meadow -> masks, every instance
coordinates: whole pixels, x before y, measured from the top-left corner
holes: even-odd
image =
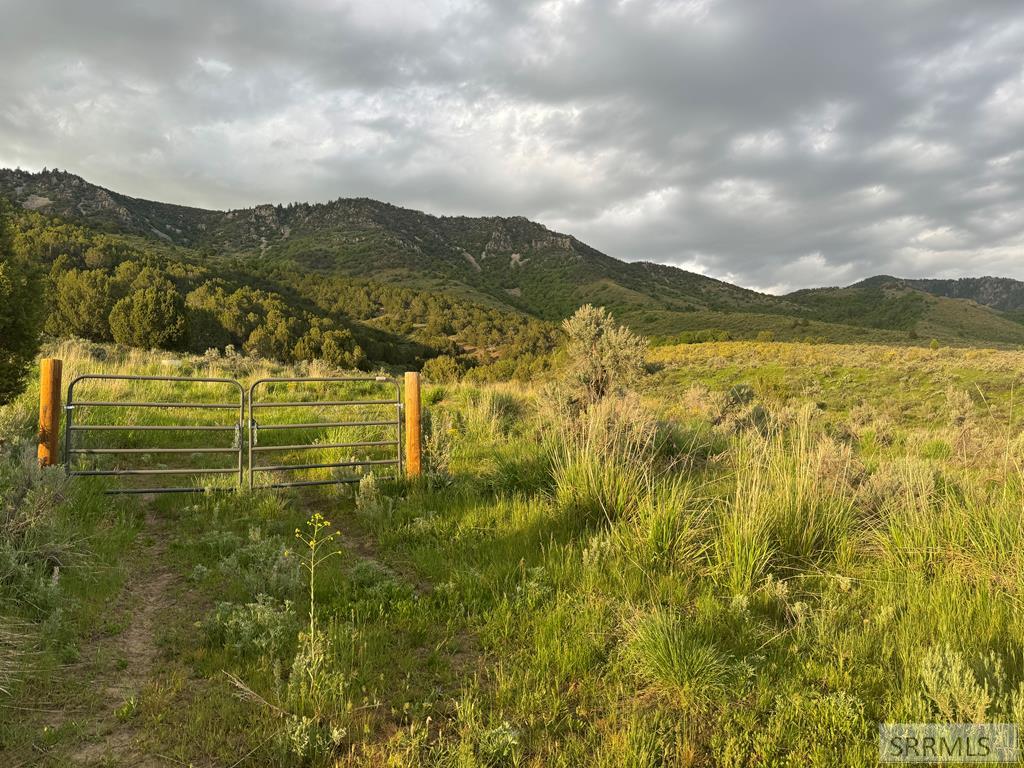
[[[567,378],[498,384],[426,383],[425,474],[417,480],[367,475],[355,486],[269,491],[207,492],[144,498],[103,496],[104,478],[67,478],[60,469],[33,470],[32,437],[38,392],[32,388],[0,412],[0,754],[3,765],[782,766],[876,765],[879,722],[1013,722],[1024,726],[1024,546],[1024,452],[1016,394],[1024,352],[768,342],[711,342],[651,348],[647,372],[626,389],[587,401]],[[91,371],[240,378],[328,372],[313,362],[289,368],[243,356],[190,357],[68,341],[45,352],[64,359],[66,375]]]

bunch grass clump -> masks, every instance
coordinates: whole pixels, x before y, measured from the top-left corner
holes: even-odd
[[[720,507],[716,552],[722,579],[735,594],[749,592],[772,567],[811,567],[836,558],[850,543],[858,521],[850,482],[855,470],[850,452],[815,430],[810,409],[804,408],[794,426],[764,435],[749,431],[736,439],[731,455],[734,478],[733,490]]]
[[[559,509],[586,522],[613,521],[631,514],[651,488],[656,472],[654,465],[656,426],[636,399],[625,398],[599,401],[591,405],[574,418],[563,421],[556,436],[551,463],[554,483],[554,500]]]
[[[650,689],[668,698],[681,707],[695,709],[706,708],[722,696],[733,681],[735,671],[732,661],[712,643],[707,641],[694,628],[692,622],[664,607],[658,606],[648,612],[637,616],[627,622],[624,651],[627,664]]]

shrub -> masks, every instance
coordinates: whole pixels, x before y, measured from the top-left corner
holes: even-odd
[[[563,328],[567,336],[567,347],[571,385],[580,387],[583,402],[595,402],[608,395],[620,392],[635,383],[644,373],[648,342],[628,329],[615,323],[613,317],[602,307],[595,307],[589,304],[582,307],[571,317],[564,321]]]
[[[975,665],[969,665],[962,655],[948,646],[929,648],[921,662],[920,679],[923,698],[927,701],[930,716],[937,716],[940,721],[978,723],[1002,720],[1012,721],[1024,713],[1024,682],[1014,687],[1008,678],[1002,657],[994,652],[979,657]]]
[[[235,548],[217,564],[217,570],[227,577],[237,579],[245,586],[249,593],[264,592],[279,598],[292,598],[297,592],[301,583],[300,565],[297,558],[290,555],[286,547],[276,538],[264,538],[258,529],[253,529],[250,533],[248,542],[242,546]]]
[[[713,342],[729,341],[733,338],[728,331],[712,329],[706,329],[704,330],[681,332],[673,341],[679,344],[695,344]]]
[[[423,365],[421,372],[424,379],[428,382],[442,384],[458,381],[462,374],[462,368],[454,357],[447,355],[440,355],[429,360]]]
[[[447,410],[438,410],[432,409],[427,411],[424,427],[425,434],[423,448],[425,469],[429,475],[443,478],[450,474],[455,444],[464,427],[463,420]]]
[[[395,510],[395,500],[384,493],[381,487],[381,483],[376,477],[373,472],[369,472],[360,478],[355,496],[355,507],[359,514],[377,522],[390,519]]]
[[[520,762],[516,759],[520,751],[520,731],[504,720],[500,725],[485,730],[480,734],[478,748],[479,755],[483,765],[488,766],[496,766],[513,765]]]
[[[298,624],[291,601],[279,602],[267,595],[262,594],[257,597],[255,602],[245,604],[219,603],[204,625],[208,638],[219,645],[230,647],[241,656],[261,657],[271,661],[280,658],[294,639]]]

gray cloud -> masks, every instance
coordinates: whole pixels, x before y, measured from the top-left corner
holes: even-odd
[[[1000,275],[1024,276],[1024,8],[1015,0],[894,0],[767,3],[754,0],[554,0],[517,3],[499,0],[304,0],[289,5],[262,0],[72,3],[59,0],[0,0],[0,165],[67,167],[95,182],[138,196],[215,207],[366,195],[438,213],[522,214],[571,233],[620,258],[671,263],[757,288],[779,291],[810,285],[844,283],[881,272],[910,276]]]

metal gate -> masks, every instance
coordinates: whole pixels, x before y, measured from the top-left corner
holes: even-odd
[[[100,476],[235,475],[239,486],[243,480],[243,440],[245,393],[243,387],[234,379],[216,378],[88,374],[78,376],[69,384],[65,409],[64,461],[70,476]],[[206,385],[215,393],[217,387],[229,387],[237,392],[237,400],[232,402],[199,400],[192,402],[169,401],[97,400],[75,400],[76,386],[87,381],[119,382],[124,384],[120,389],[131,389],[132,382],[161,382]],[[233,466],[188,466],[172,467],[122,466],[124,460],[154,454],[181,455],[231,455],[234,459]],[[191,421],[178,415],[182,411],[198,410],[205,414],[232,413],[232,421],[201,419],[208,423],[136,423],[132,409],[175,414],[173,421]],[[169,432],[191,432],[206,436],[212,433],[229,433],[231,445],[201,445],[186,447],[159,444],[159,436]],[[152,493],[193,492],[196,487],[125,487],[110,489],[107,493]],[[87,445],[87,433],[120,434],[129,445]],[[106,414],[119,414],[123,419],[109,418],[96,424],[85,416],[77,417],[76,412],[90,413],[95,408]],[[137,433],[145,433],[154,444],[139,446]],[[82,457],[93,457],[89,467],[78,466]]]
[[[282,488],[359,482],[359,473],[339,475],[336,470],[395,465],[397,478],[402,472],[401,439],[402,410],[401,389],[397,381],[384,377],[288,377],[259,379],[249,387],[248,478],[250,488]],[[265,454],[304,454],[309,451],[345,452],[330,461],[260,464],[258,458]],[[257,485],[256,476],[262,473],[325,472],[331,476],[314,479],[277,481]],[[294,393],[299,385],[322,385],[316,399],[266,399],[275,392]],[[312,421],[302,416],[309,408],[342,415],[320,421]],[[341,399],[321,399],[322,389],[341,390]],[[327,432],[327,442],[314,442],[307,437],[311,431]],[[261,444],[261,434],[283,435],[274,442]],[[296,434],[305,439],[287,439]],[[293,414],[299,421],[287,421]]]
[[[400,383],[387,377],[360,377],[264,378],[253,382],[247,393],[237,380],[220,378],[87,374],[76,377],[68,386],[65,410],[64,460],[69,476],[184,476],[235,475],[231,488],[241,487],[247,474],[249,488],[282,488],[359,482],[359,468],[394,465],[396,478],[402,474],[402,409]],[[214,391],[218,387],[228,387],[237,392],[237,400],[155,401],[132,400],[128,391],[124,399],[76,400],[77,387],[86,381],[116,383],[121,390],[131,390],[131,383],[146,382],[199,385]],[[261,454],[305,454],[310,451],[346,451],[330,461],[259,463]],[[188,456],[191,461],[184,467],[154,467],[129,461],[154,455]],[[276,480],[257,485],[256,477],[262,473],[328,472],[329,476],[314,479]],[[195,446],[161,445],[158,436],[186,432],[210,438]],[[165,493],[197,491],[198,487],[180,486],[168,487],[119,487],[106,493]],[[89,445],[89,434],[101,435],[122,434],[121,445]],[[195,456],[230,455],[234,460],[231,466],[207,466]],[[307,413],[310,409],[334,411],[334,418],[289,420],[294,413]],[[345,399],[323,397],[323,388],[356,388],[356,396]],[[174,414],[169,423],[159,423],[162,417],[139,418],[139,411]],[[120,415],[97,422],[86,416],[94,410]],[[216,433],[225,433],[232,439],[229,445],[213,445]],[[299,399],[276,399],[271,396],[281,391],[291,394],[298,388]],[[320,392],[302,398],[302,385],[316,385]],[[206,415],[202,418],[181,416],[192,408]],[[261,435],[280,435],[282,439],[261,443]],[[214,418],[227,411],[231,413],[231,422]],[[316,441],[309,433],[326,434],[327,440]],[[143,436],[150,436],[147,445],[138,445]],[[354,472],[340,475],[338,469],[350,469]]]

